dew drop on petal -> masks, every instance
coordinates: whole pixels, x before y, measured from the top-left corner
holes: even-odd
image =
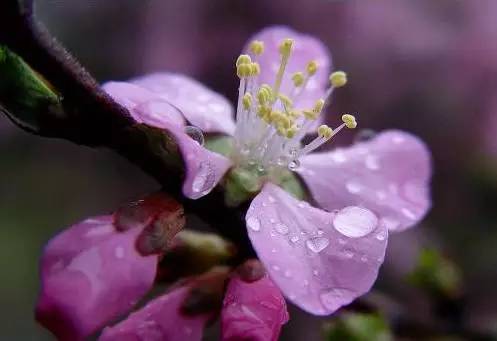
[[[346,183],[346,188],[349,193],[354,194],[360,193],[362,189],[362,187],[358,182],[354,181],[350,181]]]
[[[299,239],[300,238],[296,235],[295,235],[290,238],[291,242],[296,243]]]
[[[268,195],[268,200],[270,203],[274,203],[276,201],[274,197],[270,195],[269,197]]]
[[[280,270],[280,267],[276,265],[273,265],[272,268],[273,270],[278,271]]]
[[[325,307],[330,311],[335,311],[343,305],[347,304],[351,301],[350,297],[352,293],[348,289],[336,288],[327,289],[323,290],[320,294],[320,300],[324,307]]]
[[[374,213],[361,207],[349,206],[338,212],[334,218],[333,223],[334,228],[339,232],[348,237],[357,238],[365,236],[373,231],[377,227],[378,219]]]
[[[288,234],[289,230],[288,226],[287,226],[283,224],[279,223],[275,225],[274,228],[277,232],[283,235],[284,235]]]
[[[416,218],[416,214],[409,209],[407,208],[402,208],[401,210],[405,217],[409,218],[407,219],[415,220]]]
[[[198,127],[192,126],[186,126],[184,129],[186,134],[189,136],[200,145],[203,146],[204,144],[204,136],[202,132]]]
[[[389,230],[395,230],[400,224],[400,223],[397,219],[390,217],[383,217],[382,219],[381,217],[380,223]]]
[[[292,171],[293,171],[297,170],[300,166],[300,161],[298,160],[295,160],[291,161],[288,165],[288,169]]]
[[[204,161],[200,163],[198,168],[197,173],[192,183],[192,190],[195,192],[205,192],[211,190],[215,184],[214,177],[214,173],[211,165],[208,161]]]
[[[256,231],[260,231],[261,225],[259,219],[255,217],[249,217],[247,220],[247,225],[251,230]]]
[[[325,249],[329,244],[329,240],[327,238],[323,237],[314,237],[316,238],[311,238],[306,241],[306,245],[308,249],[315,253],[318,253]]]
[[[379,161],[377,157],[373,155],[367,155],[365,159],[365,166],[370,170],[379,170],[380,168],[380,166]]]
[[[380,241],[386,240],[385,239],[386,237],[386,233],[383,231],[382,231],[376,235],[376,238]]]
[[[291,278],[292,276],[292,272],[290,270],[286,270],[284,273],[284,276],[288,278]]]
[[[114,253],[114,254],[117,259],[122,259],[124,256],[124,248],[121,246],[119,246],[115,248]]]

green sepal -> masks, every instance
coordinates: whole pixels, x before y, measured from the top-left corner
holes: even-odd
[[[290,171],[283,171],[279,179],[279,186],[299,200],[307,200],[308,196],[307,190],[303,183],[298,176],[294,173]]]
[[[212,136],[207,136],[205,139],[204,147],[211,151],[215,152],[224,156],[228,157],[232,154],[233,146],[233,138],[229,136],[223,135],[214,135]]]
[[[243,168],[237,168],[232,169],[225,178],[224,186],[225,194],[225,204],[230,207],[235,207],[255,196],[262,186],[261,178],[255,170],[250,170]]]
[[[41,117],[48,112],[55,115],[63,115],[63,111],[61,103],[62,99],[45,79],[35,71],[17,55],[4,46],[0,46],[0,107],[14,122],[24,128],[35,132],[40,131]]]

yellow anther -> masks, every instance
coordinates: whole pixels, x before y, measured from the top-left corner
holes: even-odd
[[[282,41],[279,47],[279,51],[282,56],[289,56],[291,52],[294,41],[293,39],[287,38]]]
[[[266,84],[263,84],[259,89],[257,93],[257,98],[260,104],[265,104],[271,100],[272,92],[271,88]]]
[[[294,137],[298,131],[298,127],[296,125],[292,125],[291,127],[286,130],[286,137],[290,139]]]
[[[289,110],[288,112],[288,116],[293,120],[294,120],[300,117],[302,113],[297,110]]]
[[[307,65],[306,70],[309,76],[310,76],[314,75],[317,71],[318,67],[318,63],[316,61],[312,60]]]
[[[264,43],[261,41],[255,40],[251,42],[250,47],[250,51],[255,55],[261,55],[264,51]]]
[[[246,93],[243,97],[242,99],[242,103],[245,110],[249,110],[251,106],[252,102],[252,97],[250,93]]]
[[[344,86],[347,82],[347,75],[345,72],[341,71],[336,71],[331,74],[329,79],[332,86],[336,88]]]
[[[318,135],[323,138],[328,139],[332,137],[333,135],[333,129],[326,125],[320,125],[318,129]]]
[[[257,110],[257,114],[259,118],[260,118],[264,121],[269,124],[270,122],[270,118],[271,110],[269,107],[265,106],[259,105]]]
[[[250,56],[245,54],[242,54],[237,58],[236,63],[236,67],[240,66],[242,64],[247,64],[251,63],[251,58]]]
[[[240,78],[250,77],[252,70],[251,64],[247,64],[243,63],[237,66],[237,76]]]
[[[260,67],[258,63],[254,62],[254,63],[247,64],[250,66],[250,76],[256,76],[260,74]]]
[[[323,99],[318,99],[320,100],[317,100],[314,106],[313,111],[316,113],[321,113],[322,110],[324,106],[325,102]]]
[[[286,136],[287,132],[287,129],[285,127],[281,126],[277,126],[276,128],[278,135],[282,136]]]
[[[292,80],[294,84],[295,87],[299,87],[303,85],[304,81],[304,76],[302,72],[297,72],[292,75]]]
[[[304,116],[307,120],[316,120],[319,115],[319,112],[315,112],[314,110],[303,110],[302,112]]]
[[[280,93],[279,96],[278,96],[281,101],[283,105],[286,110],[290,110],[293,106],[293,102],[289,97],[285,95]]]
[[[342,114],[342,120],[345,124],[347,128],[352,129],[356,128],[357,127],[357,123],[355,117],[352,115],[348,114],[344,114],[343,116]]]

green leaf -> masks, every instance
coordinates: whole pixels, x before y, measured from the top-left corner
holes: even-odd
[[[393,340],[392,334],[388,325],[382,315],[375,313],[365,313],[345,312],[347,313],[342,313],[336,318],[325,326],[325,339],[328,341],[340,341],[344,340],[351,341],[388,341]]]
[[[22,127],[34,131],[38,131],[42,120],[42,116],[48,112],[57,115],[62,115],[61,97],[56,92],[42,76],[35,71],[17,55],[4,46],[0,46],[0,107],[13,121]]]
[[[416,267],[408,276],[409,282],[418,287],[434,295],[441,295],[447,297],[454,297],[460,294],[462,281],[460,270],[454,263],[447,258],[441,255],[437,250],[431,249],[425,249],[421,251]]]

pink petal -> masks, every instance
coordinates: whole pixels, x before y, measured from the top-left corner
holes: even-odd
[[[302,165],[298,171],[309,187],[316,201],[324,208],[331,211],[348,205],[363,205],[370,209],[393,231],[400,231],[412,226],[422,219],[430,207],[429,185],[431,174],[431,165],[430,154],[424,143],[414,136],[400,131],[388,131],[378,135],[370,141],[358,143],[351,147],[328,152],[311,154],[300,159]]]
[[[180,109],[183,113],[187,120],[205,132],[217,132],[231,135],[234,132],[235,126],[233,119],[233,108],[229,101],[221,95],[211,90],[199,82],[193,79],[183,75],[171,73],[157,73],[132,80],[133,83],[151,91]]]
[[[280,63],[279,46],[282,41],[287,38],[294,39],[293,51],[287,66],[281,89],[282,93],[289,95],[294,86],[291,78],[292,74],[299,71],[304,72],[309,61],[314,60],[318,62],[319,68],[315,75],[310,79],[306,89],[295,103],[297,108],[312,108],[317,100],[323,96],[325,89],[328,85],[328,78],[330,73],[331,63],[331,57],[325,46],[317,39],[311,36],[299,33],[289,28],[277,26],[264,29],[251,38],[245,49],[246,53],[249,51],[248,46],[252,40],[259,40],[264,42],[265,48],[264,53],[260,56],[256,57],[256,61],[260,64],[261,70],[259,77],[259,82],[273,85]]]
[[[312,207],[307,203],[296,199],[277,186],[268,183],[252,202],[246,216],[249,237],[255,250],[272,278],[288,299],[307,312],[318,315],[326,315],[332,313],[342,306],[348,304],[357,297],[369,291],[377,276],[379,268],[383,261],[387,242],[387,228],[378,222],[376,216],[370,211],[364,208],[352,206],[344,208],[336,213],[331,213]]]
[[[238,276],[232,278],[229,282],[224,300],[221,320],[222,326],[222,340],[229,341],[243,340],[260,341],[277,341],[280,333],[281,326],[287,322],[289,317],[286,307],[286,303],[279,290],[266,274],[261,279],[250,283],[243,280]]]
[[[156,94],[146,89],[127,82],[108,82],[101,87],[112,96],[114,100],[129,110],[133,118],[138,122],[148,124],[148,125],[162,128],[164,124],[174,124],[180,126],[185,126],[185,121],[181,112],[176,108]]]
[[[112,327],[105,328],[98,341],[112,341],[116,340],[125,341],[181,341],[186,340],[193,341],[202,339],[204,326],[209,318],[209,314],[201,314],[193,316],[187,316],[180,312],[181,307],[188,294],[188,289],[184,287],[180,287],[150,302],[143,308],[133,313],[125,320]]]
[[[73,226],[59,234],[47,244],[41,262],[41,289],[36,309],[36,319],[54,333],[61,340],[80,340],[95,332],[109,321],[128,311],[150,288],[154,281],[158,259],[157,256],[141,256],[135,248],[135,241],[142,229],[136,228],[121,233],[116,231],[112,223],[112,216],[103,216],[88,219]]]
[[[104,85],[104,89],[117,101],[128,108],[132,115],[138,122],[164,129],[173,135],[181,151],[186,170],[183,185],[183,194],[192,199],[197,199],[207,194],[215,187],[226,171],[230,168],[231,164],[230,160],[221,155],[210,151],[204,148],[186,134],[182,126],[176,116],[179,112],[173,106],[161,99],[157,100],[157,96],[149,91],[134,84],[112,82]],[[164,110],[162,118],[159,116],[160,110]]]

